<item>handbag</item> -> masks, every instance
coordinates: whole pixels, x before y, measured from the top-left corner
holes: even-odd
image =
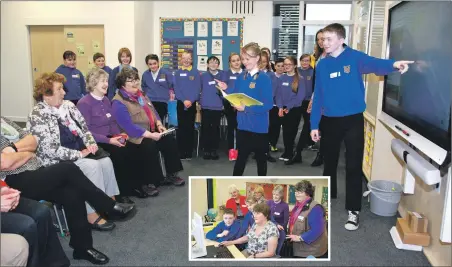
[[[294,254],[293,253],[293,242],[289,240],[285,240],[282,246],[280,253],[281,258],[293,258]]]
[[[110,153],[106,151],[101,147],[98,147],[98,149],[95,154],[93,154],[91,153],[86,156],[86,158],[91,159],[97,160],[111,156],[110,155]]]

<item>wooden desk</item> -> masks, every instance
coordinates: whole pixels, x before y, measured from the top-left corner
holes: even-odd
[[[229,245],[231,246],[227,246],[227,247],[229,251],[235,259],[246,259],[246,257],[239,251],[235,245]],[[214,246],[219,244],[218,242],[210,240],[205,238],[204,241],[205,245],[208,246]],[[192,246],[195,242],[196,241],[192,241]]]

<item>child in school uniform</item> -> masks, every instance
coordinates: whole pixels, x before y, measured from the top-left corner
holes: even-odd
[[[276,105],[276,94],[277,88],[279,84],[279,79],[284,73],[284,58],[280,58],[275,61],[275,72],[269,72],[268,74],[272,81],[273,103],[273,107],[270,111],[269,117],[270,121],[269,134],[270,144],[270,148],[271,152],[277,152],[278,150],[276,146],[278,141],[281,129],[282,121],[281,117],[277,114],[279,113],[279,109]]]
[[[237,123],[237,112],[232,106],[228,100],[224,99],[223,101],[224,111],[227,121],[227,130],[228,152],[229,160],[233,161],[237,159],[237,152],[235,144],[236,137]],[[232,53],[229,57],[229,64],[230,68],[227,72],[226,79],[228,88],[234,88],[236,80],[239,75],[243,70],[241,67],[241,61],[240,56],[236,53]]]
[[[63,54],[63,64],[58,67],[55,72],[64,75],[66,82],[62,85],[66,93],[64,97],[65,100],[69,100],[76,105],[79,100],[86,94],[86,88],[85,79],[81,71],[76,68],[76,54],[72,51],[65,51]]]
[[[206,234],[206,239],[212,240],[218,242],[226,241],[230,240],[234,240],[238,238],[237,235],[240,230],[240,223],[235,220],[234,213],[231,209],[225,209],[223,216],[223,221],[221,222]]]
[[[269,120],[269,112],[273,105],[272,94],[272,86],[270,77],[264,72],[259,70],[261,50],[257,43],[249,43],[242,48],[241,54],[242,62],[247,70],[238,76],[234,88],[229,89],[226,83],[217,80],[220,89],[225,90],[228,94],[233,93],[243,93],[263,103],[263,105],[255,106],[244,106],[246,105],[235,106],[237,113],[238,130],[237,134],[238,152],[238,157],[235,163],[233,174],[235,176],[242,176],[245,170],[247,160],[249,155],[254,151],[257,164],[258,176],[266,176],[267,172],[267,156],[269,148],[268,136]]]
[[[283,124],[283,138],[285,150],[279,159],[283,161],[289,161],[293,156],[293,148],[296,135],[298,131],[298,126],[300,122],[302,113],[301,105],[306,96],[306,88],[298,72],[296,57],[290,56],[285,58],[284,65],[286,73],[280,79],[277,91],[276,102],[279,109],[278,115],[283,119],[282,126]]]
[[[214,160],[218,160],[219,156],[217,152],[220,139],[220,124],[223,107],[223,99],[220,92],[216,87],[216,81],[214,80],[226,81],[226,72],[219,70],[220,61],[216,56],[212,56],[207,59],[208,70],[201,75],[201,93],[200,97],[201,115],[201,136],[203,143],[204,154],[203,158],[207,160],[211,159]]]
[[[105,65],[105,56],[101,53],[95,53],[93,56],[93,61],[96,66],[101,69],[107,72],[109,76],[111,74],[112,70],[110,67]]]
[[[366,107],[364,96],[365,90],[362,78],[363,74],[375,73],[377,75],[386,75],[398,69],[403,75],[413,61],[396,61],[388,59],[378,59],[344,45],[346,34],[344,26],[334,22],[323,29],[323,46],[327,56],[319,62],[316,68],[315,89],[311,114],[311,136],[314,142],[320,141],[319,128],[319,123],[322,112],[322,136],[321,149],[324,159],[324,167],[323,176],[331,176],[331,198],[337,198],[337,164],[339,159],[341,143],[345,140],[346,154],[346,210],[348,210],[348,219],[345,225],[346,230],[356,230],[359,226],[359,213],[361,209],[362,189],[362,164],[364,145],[364,122],[363,113]]]
[[[134,69],[138,74],[138,70],[134,67],[130,65],[132,61],[132,56],[131,52],[128,48],[124,47],[125,48],[121,48],[118,52],[118,60],[120,65],[114,68],[111,72],[109,76],[109,81],[108,83],[109,85],[107,93],[107,96],[110,101],[112,101],[112,99],[115,95],[118,88],[116,88],[116,84],[115,80],[117,75],[124,67]]]
[[[306,92],[305,98],[303,100],[301,105],[301,109],[303,120],[303,127],[299,137],[294,156],[284,163],[287,165],[291,165],[295,163],[302,163],[302,158],[301,153],[304,147],[310,144],[313,142],[310,136],[310,115],[307,111],[308,106],[312,95],[313,89],[313,79],[314,69],[310,66],[311,59],[311,55],[307,54],[303,54],[300,58],[301,66],[298,70],[300,77],[300,82],[305,84],[304,85]]]
[[[177,138],[180,156],[180,160],[191,160],[194,144],[194,129],[196,110],[196,104],[200,97],[201,83],[201,79],[199,71],[192,66],[192,56],[189,52],[184,52],[181,57],[182,66],[174,74],[173,81],[173,85],[177,102],[177,113],[178,121]]]
[[[172,74],[169,70],[160,68],[159,60],[158,56],[154,54],[146,55],[145,62],[149,69],[144,72],[142,76],[142,82],[141,86],[143,91],[148,97],[152,102],[159,116],[163,121],[166,116],[168,112],[168,102],[170,98],[170,94],[172,87],[172,83],[173,79]]]

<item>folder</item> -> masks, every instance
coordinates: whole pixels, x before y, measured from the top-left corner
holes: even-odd
[[[246,106],[264,105],[263,104],[263,103],[247,95],[242,93],[228,94],[223,91],[224,90],[219,89],[221,92],[224,98],[228,101],[234,106],[241,106],[241,102],[242,103]]]

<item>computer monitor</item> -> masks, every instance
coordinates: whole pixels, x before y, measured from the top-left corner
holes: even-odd
[[[191,256],[192,258],[196,258],[203,257],[207,256],[207,251],[205,243],[203,227],[202,218],[200,215],[195,212],[192,221],[192,235],[195,239],[195,243],[196,244],[192,245]]]

